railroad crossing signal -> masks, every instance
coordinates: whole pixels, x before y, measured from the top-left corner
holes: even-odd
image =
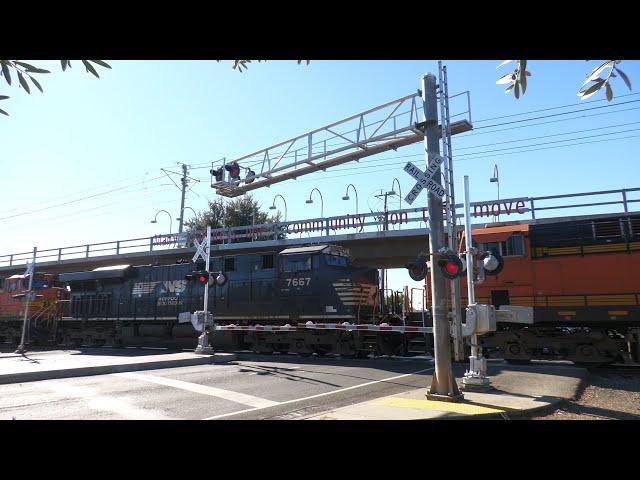
[[[234,163],[226,164],[224,167],[229,173],[231,179],[234,180],[239,180],[240,176],[240,167],[237,162],[232,162]]]
[[[435,196],[441,198],[445,195],[445,190],[436,180],[432,178],[435,173],[444,161],[443,157],[437,154],[429,153],[430,162],[426,172],[423,172],[411,162],[407,162],[403,170],[408,173],[417,180],[416,184],[405,198],[406,201],[410,206],[425,187],[426,189]]]
[[[448,279],[454,280],[462,275],[464,271],[463,265],[461,260],[456,254],[450,253],[442,256],[438,261],[438,265],[441,269],[443,276]]]
[[[428,272],[428,267],[426,262],[419,260],[417,260],[407,266],[410,278],[415,281],[422,281],[426,276]]]
[[[490,275],[496,275],[501,272],[504,266],[504,261],[502,257],[495,248],[490,251],[485,252],[480,256],[481,264],[485,274]]]

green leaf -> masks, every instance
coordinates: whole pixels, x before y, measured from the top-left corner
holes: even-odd
[[[97,72],[93,66],[86,60],[82,60],[82,62],[86,68],[87,72],[89,72],[91,73],[98,78],[99,78],[99,76]]]
[[[1,109],[0,108],[0,113],[5,114],[3,115],[9,116],[9,114],[3,110]]]
[[[525,75],[521,73],[520,77],[520,81],[522,88],[522,94],[524,95],[526,91],[527,83],[526,75]]]
[[[508,73],[500,78],[500,79],[496,81],[496,84],[505,84],[513,81],[513,78],[511,78],[515,75],[512,73]]]
[[[29,75],[29,77],[33,84],[43,93],[43,90],[40,84],[36,79]]]
[[[602,64],[594,69],[587,77],[583,84],[584,85],[598,77],[600,73],[612,63],[611,61],[607,61]]]
[[[65,71],[67,67],[68,61],[69,60],[61,60],[60,63],[61,61],[61,66],[63,71]]]
[[[505,89],[505,94],[509,93],[514,87],[515,85],[515,83],[512,83],[510,86]]]
[[[506,60],[504,61],[495,68],[497,69],[513,61],[514,60]]]
[[[9,68],[6,62],[3,61],[2,64],[2,72],[5,79],[10,86],[11,84],[11,78],[9,70]]]
[[[1,95],[0,96],[0,100],[4,100],[10,98],[9,96]]]
[[[631,83],[628,77],[623,71],[618,68],[616,68],[616,70],[625,83],[629,89],[631,92],[632,90]]]
[[[520,76],[523,76],[523,72],[527,71],[526,70],[526,66],[527,62],[526,60],[519,60],[519,70]]]
[[[35,67],[29,64],[23,62],[15,61],[16,64],[23,67],[29,73],[50,73],[50,71],[43,69]]]
[[[112,67],[108,64],[105,62],[101,60],[88,60],[90,61],[106,68],[107,68],[111,69]]]
[[[514,92],[516,99],[518,99],[520,95],[519,88],[519,83],[516,79],[515,85]]]
[[[30,93],[30,88],[27,82],[24,78],[21,72],[18,71],[18,78],[21,86],[26,90],[29,95]]]
[[[609,82],[607,82],[606,87],[606,97],[609,102],[613,99],[613,94],[612,89]]]
[[[582,97],[581,100],[585,100],[593,95],[598,92],[601,87],[603,86],[605,81],[600,78],[593,82],[596,82],[584,90],[581,90],[577,95]]]

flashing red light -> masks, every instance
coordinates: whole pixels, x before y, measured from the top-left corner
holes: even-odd
[[[201,284],[206,284],[208,281],[208,276],[204,274],[199,274],[198,277],[198,282]]]
[[[438,263],[442,270],[443,275],[448,279],[453,280],[461,276],[463,268],[462,262],[458,256],[453,254],[450,254],[441,259]]]
[[[234,180],[238,180],[240,176],[240,169],[239,165],[235,162],[233,162],[233,163],[225,165],[225,169],[230,173],[230,177]]]
[[[459,271],[459,268],[457,264],[453,262],[447,262],[444,267],[447,272],[451,275],[457,275]]]

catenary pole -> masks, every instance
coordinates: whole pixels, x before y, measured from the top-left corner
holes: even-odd
[[[20,344],[15,352],[16,353],[22,353],[26,352],[26,348],[25,341],[27,326],[29,309],[30,305],[32,288],[33,284],[33,279],[35,275],[35,266],[37,251],[37,247],[34,247],[33,251],[33,255],[31,267],[31,271],[29,277],[29,281],[28,290],[26,294],[26,302],[23,321],[23,326]]]
[[[448,316],[446,280],[437,266],[437,253],[444,245],[443,203],[441,198],[429,193],[428,198],[428,207],[430,228],[429,241],[431,264],[430,270],[432,289],[432,309],[434,344],[435,369],[432,378],[431,386],[427,391],[427,398],[435,400],[458,401],[463,398],[453,375],[451,356],[449,323]],[[424,135],[425,162],[427,167],[430,161],[429,154],[439,155],[439,143],[436,86],[436,76],[430,73],[422,77],[422,94],[425,124]],[[441,170],[439,168],[432,178],[442,180]]]
[[[181,179],[182,188],[181,203],[180,211],[179,234],[183,233],[184,213],[184,207],[186,190],[187,182],[188,184],[187,178],[187,174],[188,168],[186,164],[182,164],[182,169],[183,175]]]

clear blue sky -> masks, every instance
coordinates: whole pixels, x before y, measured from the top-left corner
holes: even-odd
[[[160,214],[156,225],[149,223],[159,209],[167,209],[174,218],[179,217],[180,193],[160,171],[161,166],[178,171],[177,161],[194,165],[246,154],[418,90],[422,73],[437,72],[437,61],[313,61],[307,66],[289,60],[253,64],[243,73],[231,70],[231,62],[197,61],[109,61],[113,70],[99,69],[100,80],[87,73],[78,60],[63,74],[57,61],[27,61],[53,72],[39,77],[45,94],[33,89],[31,95],[0,80],[0,94],[12,96],[0,105],[12,115],[0,117],[0,154],[2,198],[0,209],[0,254],[30,251],[34,245],[41,249],[146,236],[169,231],[168,215]],[[530,127],[533,122],[482,129],[453,137],[454,167],[459,192],[463,175],[470,175],[472,201],[496,198],[495,184],[488,183],[495,163],[500,169],[500,197],[532,196],[640,186],[637,152],[640,148],[640,102],[585,112],[581,118],[565,120],[579,115],[565,115],[537,121],[563,120]],[[483,61],[447,61],[450,94],[470,89],[474,127],[606,104],[603,92],[582,103],[576,94],[595,61],[529,61],[531,75],[526,95],[517,101],[494,82],[510,67],[495,70],[500,60]],[[321,188],[325,215],[349,214],[354,204],[340,200],[348,183],[354,183],[359,192],[361,212],[377,205],[373,194],[390,189],[393,178],[399,178],[404,195],[415,182],[401,169],[408,158],[392,158],[379,166],[346,173],[331,170],[257,191],[255,195],[265,209],[278,192],[287,198],[289,220],[319,216],[319,204],[304,204],[313,186]],[[192,170],[193,177],[202,179],[187,196],[186,206],[199,210],[205,207],[207,198],[214,198],[207,169]],[[640,100],[640,95],[632,95],[619,79],[614,79],[615,104]],[[626,61],[621,66],[636,87],[640,84],[640,62]],[[421,145],[413,145],[379,158],[416,154],[411,160],[420,164]],[[518,117],[486,121],[480,120],[564,105],[571,107]],[[496,149],[532,144],[551,148],[529,152]],[[398,289],[409,277],[401,270],[391,276]],[[578,133],[543,139],[530,138],[570,132]],[[77,199],[115,189],[120,190],[83,200]],[[522,139],[532,140],[500,145],[484,145]],[[594,143],[560,147],[577,141]],[[561,144],[548,142],[578,138]]]

